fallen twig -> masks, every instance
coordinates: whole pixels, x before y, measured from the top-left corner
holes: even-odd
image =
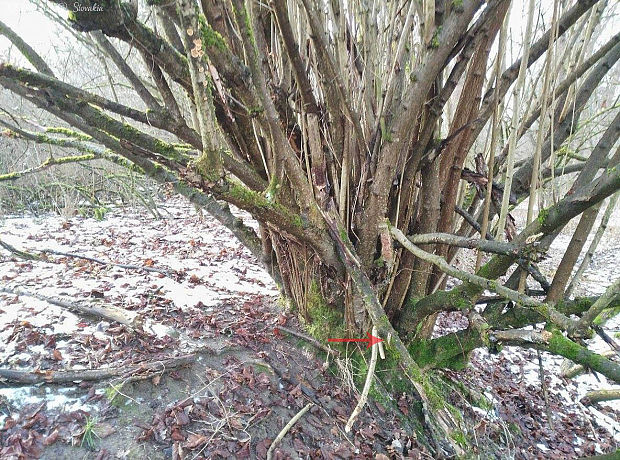
[[[267,452],[267,460],[271,460],[274,451],[276,446],[280,443],[283,438],[296,422],[315,404],[309,402],[305,407],[300,410],[287,424],[279,433],[271,444]]]
[[[371,346],[371,357],[365,382],[363,389],[357,404],[350,416],[345,427],[345,432],[350,433],[353,424],[361,412],[368,399],[368,394],[371,386],[377,360],[377,346]],[[376,337],[378,333],[376,327],[372,327],[372,335]]]
[[[324,351],[329,354],[339,355],[339,351],[330,348],[322,344],[317,340],[307,335],[289,328],[282,326],[276,326],[276,329],[297,337],[302,339],[306,341],[312,345]]]
[[[48,249],[44,249],[39,252],[46,254],[51,254],[59,256],[80,259],[106,266],[113,266],[129,270],[142,270],[148,272],[160,273],[167,277],[173,278],[174,274],[172,272],[162,269],[141,265],[123,264],[105,261],[103,260],[87,256],[77,254],[69,253]]]
[[[192,353],[162,360],[128,366],[97,369],[63,370],[58,371],[48,370],[32,370],[0,369],[0,379],[12,382],[27,384],[50,383],[68,383],[76,381],[98,381],[116,377],[131,378],[139,376],[146,376],[145,378],[187,365],[192,363],[196,360],[196,355]]]
[[[25,260],[38,260],[41,258],[40,257],[34,254],[27,252],[19,250],[13,246],[5,242],[0,239],[0,246],[19,257]]]
[[[56,255],[63,257],[74,258],[88,261],[105,266],[113,266],[129,270],[142,270],[142,271],[158,273],[170,278],[174,278],[174,273],[166,270],[142,265],[123,264],[111,262],[87,256],[72,253],[68,253],[51,249],[44,249],[36,251],[38,254],[18,249],[11,245],[1,240],[0,241],[0,246],[4,248],[18,257],[27,260],[41,260],[48,254]]]
[[[92,316],[120,323],[132,329],[142,330],[144,320],[140,314],[123,309],[110,305],[100,304],[102,305],[84,305],[77,303],[71,303],[66,301],[53,298],[39,294],[8,287],[0,287],[0,292],[21,296],[25,296],[32,297],[69,310],[75,312],[85,315]]]

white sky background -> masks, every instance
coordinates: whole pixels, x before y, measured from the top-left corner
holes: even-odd
[[[36,6],[26,0],[0,0],[0,19],[17,33],[40,54],[44,56],[49,52],[57,38],[60,27],[56,25],[37,10]],[[0,37],[0,54],[5,58],[10,47],[10,42],[4,37]],[[11,55],[11,60],[16,59],[19,52],[13,48]]]

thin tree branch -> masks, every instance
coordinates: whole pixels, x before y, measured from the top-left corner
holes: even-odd
[[[305,407],[300,410],[285,426],[278,434],[274,440],[271,444],[267,452],[267,460],[272,460],[274,450],[288,432],[295,424],[315,403],[308,403]]]
[[[371,346],[371,356],[363,389],[361,393],[357,404],[350,416],[345,426],[345,432],[349,433],[354,423],[366,404],[374,376],[377,359],[377,354],[378,344]],[[377,330],[375,326],[373,326],[371,335],[376,336],[377,334]]]
[[[122,74],[125,76],[136,92],[147,106],[152,110],[161,110],[162,108],[156,99],[144,85],[140,79],[121,55],[108,39],[99,31],[93,31],[91,34],[97,42],[114,63]]]
[[[609,306],[609,305],[620,293],[620,277],[614,281],[590,308],[590,309],[583,314],[576,324],[576,331],[583,331],[591,326],[598,315]]]
[[[447,233],[431,233],[429,234],[418,234],[407,236],[407,239],[414,244],[444,244],[457,247],[471,249],[479,249],[485,252],[500,254],[509,254],[523,256],[531,255],[532,251],[536,245],[530,245],[520,246],[507,242],[503,242],[492,240],[485,240],[474,238],[463,237]]]

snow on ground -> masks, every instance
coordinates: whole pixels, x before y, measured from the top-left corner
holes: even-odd
[[[96,258],[107,262],[145,266],[177,272],[175,277],[167,277],[160,274],[99,265],[80,259],[49,255],[50,261],[16,261],[4,249],[0,254],[0,278],[2,287],[21,290],[71,302],[113,304],[130,310],[137,306],[152,303],[153,314],[164,302],[171,309],[177,308],[187,313],[196,310],[207,312],[234,296],[259,295],[274,297],[278,292],[269,275],[255,263],[246,263],[252,257],[227,230],[211,219],[205,219],[184,201],[173,199],[158,209],[167,217],[159,221],[142,210],[135,213],[122,209],[111,210],[102,221],[77,216],[68,219],[59,215],[26,216],[5,216],[0,218],[0,235],[4,242],[24,251],[50,250]],[[70,370],[87,367],[96,357],[80,355],[79,345],[74,339],[93,337],[106,341],[111,340],[106,331],[111,325],[106,321],[90,322],[66,309],[32,297],[0,293],[0,354],[0,365],[6,367],[44,370],[60,366]],[[48,409],[64,406],[88,411],[88,407],[63,392],[50,394],[35,387],[0,388],[0,403],[3,397],[11,406],[46,402]],[[161,338],[169,328],[156,323],[149,331]],[[0,412],[0,426],[6,416]]]

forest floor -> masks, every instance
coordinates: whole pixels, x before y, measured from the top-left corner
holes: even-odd
[[[6,368],[23,372],[14,375],[39,382],[18,384],[0,377],[0,458],[88,459],[263,458],[281,429],[307,404],[313,404],[274,449],[273,459],[432,458],[430,451],[416,441],[415,434],[404,429],[400,418],[407,416],[410,395],[402,395],[394,411],[372,401],[365,409],[349,434],[343,428],[358,398],[354,386],[334,369],[351,362],[344,357],[335,365],[306,342],[279,330],[282,326],[302,331],[295,314],[281,306],[276,288],[262,268],[223,227],[180,200],[172,199],[159,206],[164,218],[156,219],[143,210],[112,209],[102,221],[84,217],[38,216],[6,216],[0,219],[1,240],[25,251],[48,250],[95,258],[103,261],[149,267],[151,271],[116,266],[49,252],[46,260],[23,260],[0,248],[0,289],[21,290],[21,294],[0,293],[0,376]],[[602,376],[585,375],[569,380],[559,377],[560,359],[542,354],[549,404],[544,401],[536,352],[509,349],[496,356],[477,350],[467,370],[445,373],[446,378],[469,385],[491,402],[482,408],[469,406],[455,389],[450,400],[465,410],[473,427],[469,434],[474,458],[572,458],[615,450],[620,444],[620,405],[606,403],[586,407],[578,401],[590,389],[612,387]],[[620,240],[612,238],[596,257],[584,280],[590,293],[599,293],[619,272]],[[82,314],[49,302],[51,298],[73,304],[104,307],[113,306],[144,319],[141,330]],[[45,381],[62,377],[64,369],[84,372],[88,369],[104,369],[117,371],[116,378],[53,385]],[[466,319],[451,314],[440,318],[441,333],[467,326]],[[546,262],[548,271],[557,263],[552,257]],[[348,353],[359,353],[359,348],[351,347]],[[183,366],[173,366],[176,358]]]

